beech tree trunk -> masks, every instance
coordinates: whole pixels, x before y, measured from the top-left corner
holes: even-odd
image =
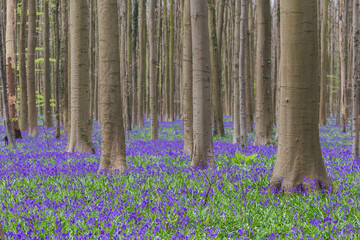
[[[69,113],[69,104],[68,99],[69,101],[68,80],[68,72],[69,74],[68,67],[68,17],[67,0],[60,0],[61,2],[61,52],[60,50],[61,55],[60,57],[61,59],[60,74],[63,84],[64,88],[62,92],[61,91],[62,105],[62,119],[65,131],[69,132],[69,127],[70,121],[68,111]]]
[[[61,87],[60,80],[60,57],[61,53],[60,52],[61,46],[60,29],[59,18],[60,0],[56,0],[55,5],[55,21],[56,31],[56,57],[55,78],[55,100],[56,104],[55,108],[56,122],[56,139],[60,139],[60,85]]]
[[[346,109],[347,104],[346,89],[346,67],[345,60],[346,56],[345,52],[346,46],[345,48],[346,43],[345,36],[343,36],[347,33],[346,28],[346,21],[347,1],[345,0],[339,0],[339,7],[340,5],[339,14],[339,43],[340,65],[340,71],[341,93],[341,126],[342,132],[346,132],[346,124],[347,120]]]
[[[174,54],[175,39],[175,35],[174,28],[175,28],[174,21],[174,0],[169,0],[169,27],[170,33],[169,38],[169,50],[168,48],[169,54],[169,105],[170,103],[169,109],[169,113],[170,119],[169,119],[172,123],[175,119],[175,108],[174,110],[175,104],[175,76],[174,65],[175,67],[174,60],[175,59]]]
[[[71,47],[70,45],[71,53],[71,126],[68,144],[66,151],[71,152],[85,153],[90,152],[94,153],[91,132],[91,122],[89,117],[90,91],[89,68],[89,35],[88,24],[89,10],[87,0],[79,0],[75,1],[70,1],[70,31]]]
[[[131,61],[132,59],[131,67],[132,75],[131,73],[132,79],[132,127],[135,128],[138,126],[138,106],[137,108],[138,103],[138,99],[137,82],[137,53],[136,48],[137,50],[138,26],[138,14],[139,6],[138,0],[135,0],[134,3],[133,14],[132,19],[133,17],[132,37],[130,38],[132,49],[131,54],[132,52],[132,56]],[[131,0],[130,3],[131,5]]]
[[[53,126],[52,114],[52,110],[50,106],[51,92],[51,80],[50,75],[51,71],[50,66],[50,32],[49,11],[49,1],[45,1],[44,4],[44,36],[43,34],[44,42],[44,125],[49,128]]]
[[[190,156],[193,152],[193,100],[192,73],[193,75],[192,66],[192,44],[191,23],[190,0],[185,0],[184,5],[184,12],[183,16],[184,20],[183,44],[183,90],[183,110],[184,132],[184,152]]]
[[[247,28],[247,0],[241,0],[241,8],[240,31],[240,37],[239,70],[239,86],[240,108],[240,143],[242,149],[247,149],[248,145],[248,141],[247,134],[248,130],[247,127],[246,94],[246,80],[245,75],[246,67],[245,69],[246,54]]]
[[[9,111],[8,96],[6,82],[6,76],[4,60],[3,55],[4,57],[3,45],[4,47],[3,36],[3,30],[2,21],[3,23],[2,15],[2,11],[0,11],[0,76],[2,91],[2,99],[3,109],[4,124],[6,128],[7,137],[11,147],[16,148],[16,144],[12,127],[11,122]],[[0,231],[0,238],[1,236],[1,232],[3,231]]]
[[[29,15],[28,20],[28,51],[27,62],[28,60],[27,69],[27,87],[28,93],[27,91],[28,100],[29,134],[31,136],[38,136],[37,111],[36,105],[35,82],[35,51],[37,39],[36,26],[36,0],[28,0],[28,11]]]
[[[156,0],[150,0],[149,11],[149,16],[150,22],[148,30],[149,41],[150,63],[149,61],[150,79],[150,102],[151,108],[150,106],[151,124],[151,133],[152,139],[158,139],[158,116],[157,95],[157,78],[156,73],[157,69],[156,67],[158,63],[157,56],[158,52],[157,51],[157,44],[155,40],[156,32],[156,27],[155,20],[156,16],[155,14]]]
[[[16,75],[15,70],[16,66],[15,49],[15,40],[16,42],[15,33],[15,10],[16,0],[7,0],[7,4],[6,11],[7,11],[6,18],[6,33],[5,37],[6,43],[6,71],[8,87],[8,99],[10,119],[15,138],[22,138],[19,123],[17,111],[17,99],[16,95],[17,91]]]
[[[280,26],[281,50],[280,65],[281,71],[281,85],[279,127],[279,140],[277,157],[274,168],[273,175],[270,182],[270,186],[279,189],[282,187],[287,191],[296,187],[309,188],[311,181],[316,180],[316,187],[329,189],[332,185],[330,180],[327,175],[323,161],[320,145],[318,124],[319,116],[319,93],[318,60],[317,21],[317,8],[316,1],[310,0],[280,0],[280,15],[281,19]]]
[[[27,88],[26,65],[26,38],[27,38],[26,34],[27,12],[27,0],[21,0],[21,6],[20,29],[20,37],[18,45],[19,51],[19,62],[18,60],[19,68],[19,73],[20,93],[20,131],[28,131],[28,109]]]
[[[146,26],[146,4],[145,0],[140,0],[140,12],[138,20],[139,24],[139,55],[138,82],[138,119],[139,127],[143,127],[144,125],[144,112],[145,106],[144,101],[145,91],[146,63],[146,40],[145,36],[146,30],[145,32]]]
[[[353,145],[352,150],[353,158],[355,159],[359,158],[359,122],[358,118],[359,114],[359,30],[360,32],[359,25],[359,0],[354,0],[353,3],[353,63],[352,61],[353,67],[352,89],[353,101],[352,107],[353,127],[352,131],[353,139]]]
[[[254,145],[267,145],[272,142],[273,124],[272,105],[271,96],[272,98],[271,89],[271,23],[270,0],[257,0],[256,12],[257,30],[256,64],[256,102],[255,125],[255,134]]]
[[[131,22],[132,11],[131,0],[126,0],[126,9],[127,7],[126,14],[126,26],[127,56],[127,79],[128,89],[127,87],[128,93],[128,126],[127,130],[131,130],[132,124],[132,100],[134,96],[131,94],[133,93],[132,88],[132,36],[132,20]]]
[[[241,5],[240,1],[236,1],[235,4],[235,22],[234,39],[233,58],[234,56],[233,65],[234,69],[233,70],[233,99],[234,97],[233,103],[234,101],[233,108],[233,144],[236,144],[240,142],[240,107],[239,84],[239,67],[240,59],[239,61],[240,45],[240,25]]]
[[[326,105],[327,85],[328,63],[327,61],[328,55],[327,43],[328,39],[327,40],[328,24],[328,8],[329,0],[323,0],[323,5],[322,3],[323,8],[323,12],[321,30],[321,70],[320,75],[321,73],[320,92],[320,99],[319,124],[323,126],[327,125],[326,124]]]
[[[192,40],[193,64],[193,102],[194,120],[193,124],[194,128],[194,145],[193,156],[191,166],[193,168],[200,168],[215,167],[212,139],[211,126],[211,116],[209,110],[211,106],[210,73],[209,30],[208,29],[207,0],[191,0],[191,18]]]
[[[99,94],[101,131],[102,135],[101,140],[101,145],[102,149],[100,162],[99,171],[105,170],[111,173],[118,172],[123,173],[127,171],[124,130],[122,114],[122,109],[121,94],[120,76],[119,67],[120,63],[119,42],[119,31],[114,31],[113,24],[114,19],[117,19],[117,0],[102,0],[98,2],[99,46]]]

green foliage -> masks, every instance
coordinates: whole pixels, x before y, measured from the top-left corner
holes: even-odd
[[[244,164],[242,163],[248,164],[255,160],[256,159],[258,155],[255,153],[249,156],[245,156],[247,155],[241,153],[237,151],[235,152],[235,156],[231,158],[231,160],[233,163],[240,164]]]

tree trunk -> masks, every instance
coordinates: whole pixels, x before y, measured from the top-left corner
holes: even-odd
[[[248,133],[247,124],[246,97],[246,85],[245,70],[246,72],[245,65],[246,58],[245,54],[246,52],[247,30],[247,0],[242,0],[241,5],[240,33],[240,49],[239,58],[239,86],[240,108],[240,143],[242,149],[247,149],[248,145],[248,142],[247,131]]]
[[[146,5],[145,0],[140,0],[140,12],[138,20],[139,24],[139,53],[138,57],[139,61],[138,76],[138,106],[137,104],[138,110],[138,119],[139,127],[143,127],[144,125],[144,111],[145,107],[144,102],[145,91],[146,63],[146,40],[145,36],[146,30],[145,32],[146,24]]]
[[[281,186],[286,191],[295,188],[309,188],[310,182],[317,180],[316,187],[329,189],[332,185],[327,175],[322,158],[320,145],[318,124],[319,114],[319,106],[318,53],[317,30],[317,9],[316,2],[312,0],[303,0],[300,2],[296,0],[280,0],[280,7],[281,21],[280,25],[281,49],[280,66],[281,70],[281,86],[279,126],[279,140],[277,157],[274,168],[273,175],[270,182],[270,186],[280,190]]]
[[[8,87],[8,99],[10,119],[15,138],[22,138],[18,119],[17,108],[17,99],[16,95],[17,91],[16,75],[15,71],[16,63],[15,65],[16,60],[15,55],[15,26],[16,28],[15,21],[15,10],[16,0],[7,0],[7,4],[6,11],[7,9],[6,20],[6,33],[5,37],[6,43],[6,71]]]
[[[137,96],[137,92],[138,94],[137,87],[137,60],[136,58],[137,54],[136,50],[138,34],[137,35],[138,27],[138,20],[137,22],[138,17],[138,13],[139,7],[138,0],[134,0],[133,16],[132,17],[133,19],[132,38],[130,39],[132,48],[131,54],[132,52],[132,66],[131,68],[132,72],[131,77],[132,75],[132,127],[135,128],[137,127],[138,111],[137,103],[138,105]]]
[[[28,0],[28,10],[29,14],[28,21],[28,54],[27,58],[28,62],[27,67],[27,80],[28,100],[29,134],[31,136],[38,136],[37,111],[36,105],[35,84],[35,51],[37,38],[36,27],[36,5],[37,5],[35,0]]]
[[[150,22],[148,30],[149,41],[150,63],[149,61],[150,79],[150,105],[151,105],[150,109],[151,113],[150,112],[151,118],[151,135],[152,139],[158,139],[158,120],[157,97],[157,78],[156,73],[157,69],[156,67],[158,63],[157,56],[158,52],[157,51],[157,44],[155,40],[156,32],[156,28],[155,19],[156,17],[155,12],[156,0],[150,0],[150,7],[149,14]]]
[[[232,113],[233,119],[233,144],[238,144],[240,141],[240,107],[239,84],[239,66],[240,60],[239,62],[240,44],[240,33],[241,5],[240,1],[236,1],[235,4],[235,19],[234,42],[234,50],[233,57],[234,55],[233,66],[233,96],[234,100],[233,109],[233,115]]]
[[[68,19],[67,0],[60,0],[61,2],[61,57],[60,55],[61,61],[60,72],[63,83],[64,88],[62,92],[61,91],[62,105],[62,116],[64,128],[65,131],[69,132],[69,128],[70,120],[68,114],[69,110],[69,106],[68,81]]]
[[[254,145],[269,145],[272,141],[273,126],[271,92],[271,23],[270,4],[270,0],[257,0],[256,12],[257,30],[256,64],[256,103],[255,126],[255,134]]]
[[[126,27],[127,55],[127,78],[128,104],[128,123],[127,130],[130,131],[132,126],[132,100],[134,96],[132,96],[132,67],[132,20],[131,22],[132,11],[131,0],[126,0],[126,8],[127,6],[126,15],[126,23],[127,29]]]
[[[20,127],[21,131],[28,131],[28,114],[27,89],[26,66],[26,34],[27,12],[27,0],[22,0],[21,2],[21,6],[20,29],[19,52],[19,72],[20,94]]]
[[[191,18],[192,40],[193,64],[193,102],[194,120],[193,124],[194,128],[194,152],[191,165],[192,168],[207,168],[208,166],[215,167],[212,139],[211,126],[211,115],[209,110],[211,106],[210,75],[210,66],[209,37],[207,9],[207,4],[206,0],[191,0]]]
[[[50,32],[49,11],[49,1],[45,1],[44,4],[44,36],[43,34],[44,40],[44,123],[45,127],[49,127],[49,128],[53,126],[52,114],[51,105],[50,107],[51,91],[51,80],[50,75],[51,71],[50,66]]]
[[[328,52],[327,51],[327,45],[328,17],[328,8],[329,0],[323,0],[323,12],[321,30],[321,70],[320,95],[320,99],[319,124],[323,126],[327,125],[326,124],[326,105],[327,73],[328,73],[327,68],[328,68],[327,57]]]
[[[190,0],[185,0],[184,5],[184,12],[183,16],[184,20],[183,45],[183,110],[184,132],[184,152],[190,156],[193,152],[193,100],[192,73],[192,46],[191,23]]]
[[[169,39],[169,87],[169,105],[170,103],[169,109],[169,113],[170,119],[169,119],[172,123],[175,119],[175,108],[174,110],[175,104],[175,82],[174,61],[174,48],[175,44],[174,37],[175,39],[174,27],[175,29],[174,20],[174,0],[169,0],[169,28],[170,32]]]
[[[354,0],[353,7],[353,63],[352,61],[353,67],[352,89],[353,101],[352,109],[353,125],[353,131],[352,133],[353,137],[353,141],[352,154],[354,159],[359,158],[359,122],[358,118],[359,112],[359,0]]]
[[[99,171],[104,170],[113,173],[116,171],[123,173],[127,171],[125,144],[125,139],[122,114],[122,109],[121,94],[120,78],[119,67],[120,63],[119,44],[119,31],[114,31],[113,24],[114,19],[117,19],[117,0],[102,0],[98,2],[99,45],[99,95],[101,131],[102,135],[101,140],[101,147],[102,147]]]
[[[345,51],[345,47],[346,41],[344,41],[345,36],[343,35],[347,33],[346,28],[346,15],[347,7],[346,0],[340,0],[339,2],[340,6],[339,13],[339,42],[340,64],[340,71],[341,93],[341,126],[342,132],[346,132],[346,124],[347,120],[346,109],[347,104],[346,89],[346,78]]]
[[[3,23],[2,15],[2,11],[0,11],[0,76],[2,91],[2,99],[3,107],[4,115],[3,113],[4,119],[4,124],[6,128],[6,132],[7,134],[8,140],[10,143],[11,147],[16,148],[16,144],[13,130],[10,117],[8,100],[8,96],[6,82],[6,76],[4,60],[3,55],[4,57],[3,45],[4,47],[3,36],[3,30],[2,21]]]
[[[211,68],[211,89],[212,93],[211,97],[214,117],[215,123],[214,135],[218,135],[223,136],[225,135],[223,120],[223,113],[221,101],[221,59],[219,58],[218,43],[218,39],[216,29],[215,0],[209,0],[208,11],[209,20],[210,44]]]
[[[55,106],[56,122],[56,139],[60,139],[60,85],[61,87],[60,80],[60,58],[61,52],[60,54],[61,44],[60,34],[59,17],[59,10],[60,0],[56,0],[55,7],[55,11],[56,39],[56,59],[55,80],[55,100],[56,108]]]
[[[71,152],[85,153],[90,152],[94,153],[91,132],[91,124],[89,110],[90,92],[89,77],[89,39],[88,22],[89,12],[87,0],[79,0],[75,1],[70,1],[70,18],[71,60],[71,126],[68,145],[66,151]]]

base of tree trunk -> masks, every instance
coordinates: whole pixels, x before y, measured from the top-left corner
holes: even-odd
[[[96,172],[99,174],[112,175],[127,175],[129,173],[127,167],[119,167],[117,168],[98,168],[100,169]]]
[[[5,234],[3,230],[2,224],[0,224],[0,240],[6,240]]]
[[[22,137],[21,130],[19,129],[15,129],[14,131],[14,135],[15,139],[22,139]]]
[[[315,179],[311,182],[305,181],[305,180],[301,183],[286,184],[284,186],[283,181],[279,180],[277,182],[273,180],[270,183],[267,189],[268,193],[276,193],[274,194],[281,193],[308,193],[314,191],[314,190],[319,191],[324,191],[329,192],[331,193],[335,191],[335,187],[333,186],[331,182],[326,182],[319,180]]]

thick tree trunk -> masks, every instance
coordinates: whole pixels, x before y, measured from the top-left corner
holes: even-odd
[[[112,23],[117,17],[117,0],[102,0],[98,2],[99,40],[99,95],[101,131],[102,135],[101,140],[101,147],[102,147],[99,171],[104,170],[113,173],[116,171],[123,173],[127,171],[124,127],[123,126],[122,109],[118,106],[122,106],[121,97],[120,75],[119,70],[120,61],[119,46],[119,32],[114,30]]]
[[[210,0],[208,7],[208,14],[210,41],[211,70],[211,87],[212,95],[211,95],[214,118],[214,123],[215,121],[214,127],[215,127],[214,131],[214,135],[218,135],[223,136],[225,135],[223,120],[223,113],[221,101],[221,59],[219,58],[218,43],[218,39],[216,29],[215,0]]]
[[[51,71],[50,66],[50,32],[49,11],[49,2],[45,0],[44,5],[44,30],[43,34],[44,42],[44,125],[47,127],[52,127],[53,125],[52,114],[52,110],[50,105],[51,93],[51,80],[50,75]]]
[[[327,40],[328,22],[328,8],[329,0],[323,0],[323,12],[321,30],[321,70],[320,75],[321,73],[320,92],[320,99],[319,124],[323,126],[327,125],[326,124],[326,104],[327,84],[328,64],[327,59],[328,55],[327,48],[327,44],[328,38]]]
[[[359,158],[359,122],[358,118],[359,112],[359,29],[359,0],[354,0],[353,7],[353,63],[352,61],[353,67],[352,89],[353,101],[352,107],[353,129],[352,128],[353,141],[352,154],[354,159]]]
[[[36,5],[37,5],[35,0],[28,0],[28,10],[29,14],[28,23],[28,54],[27,58],[28,62],[27,67],[27,90],[28,100],[29,134],[31,136],[38,136],[37,111],[36,105],[35,84],[35,52],[37,36],[36,29]]]
[[[28,131],[28,108],[27,89],[26,66],[26,38],[27,38],[26,34],[27,12],[27,0],[21,0],[21,6],[20,29],[19,52],[19,72],[20,94],[20,127],[21,131]]]
[[[184,16],[183,48],[183,110],[184,132],[184,152],[190,156],[193,152],[193,101],[192,72],[192,45],[191,22],[190,0],[185,0],[184,5],[184,11],[183,18]]]
[[[157,95],[157,78],[156,73],[157,69],[156,67],[158,63],[157,58],[157,44],[155,40],[156,32],[156,26],[155,19],[156,17],[155,12],[156,0],[150,0],[150,9],[149,14],[150,22],[148,30],[149,42],[150,60],[149,64],[150,76],[150,101],[151,109],[150,107],[151,114],[150,112],[151,118],[151,135],[152,139],[158,139],[158,118]]]
[[[94,153],[91,132],[91,124],[89,110],[90,93],[89,66],[89,40],[88,22],[89,12],[87,0],[79,0],[75,1],[70,1],[70,18],[71,60],[71,127],[68,145],[66,151],[71,152],[85,153],[90,152]]]
[[[318,50],[317,33],[317,9],[316,2],[312,0],[303,0],[300,2],[296,0],[280,0],[280,7],[281,21],[280,25],[281,37],[281,55],[280,60],[281,76],[281,91],[279,125],[279,141],[277,157],[270,185],[280,190],[281,186],[286,191],[295,187],[309,188],[310,184],[313,180],[317,181],[316,188],[329,188],[333,185],[327,175],[322,158],[320,145],[318,124],[319,110]]]
[[[256,59],[256,102],[255,125],[255,136],[254,145],[266,145],[271,143],[272,141],[273,126],[271,92],[271,23],[270,4],[270,0],[257,0],[256,12],[257,26],[257,36]]]
[[[139,24],[139,55],[138,82],[138,121],[139,127],[143,127],[144,125],[144,111],[145,107],[144,102],[145,91],[146,63],[146,40],[145,36],[146,30],[145,32],[146,26],[146,4],[145,0],[140,0],[140,12],[138,20]]]
[[[16,0],[7,0],[6,29],[6,34],[5,38],[6,42],[6,71],[8,87],[8,97],[9,111],[11,123],[15,138],[22,138],[18,119],[17,108],[17,98],[16,96],[17,92],[17,88],[15,68],[16,64],[15,65],[16,60],[15,55],[15,40],[16,42],[15,33],[15,10]]]
[[[211,108],[210,73],[209,32],[208,27],[207,4],[206,0],[191,0],[191,18],[192,40],[193,64],[193,102],[194,120],[193,124],[194,128],[194,152],[191,165],[192,168],[207,168],[208,166],[215,167],[212,139],[211,126],[211,117],[209,109]]]
[[[240,25],[241,5],[240,1],[236,1],[235,4],[235,19],[234,42],[234,49],[233,58],[234,56],[233,65],[233,96],[234,100],[233,109],[233,144],[236,144],[240,142],[240,107],[239,84],[239,64],[240,42]]]
[[[239,86],[240,108],[240,143],[242,149],[247,149],[248,145],[248,142],[247,131],[248,133],[247,124],[246,97],[246,80],[245,75],[246,77],[245,70],[246,72],[245,64],[246,58],[245,58],[247,35],[247,0],[242,0],[241,5],[240,33],[240,49],[239,58]]]

